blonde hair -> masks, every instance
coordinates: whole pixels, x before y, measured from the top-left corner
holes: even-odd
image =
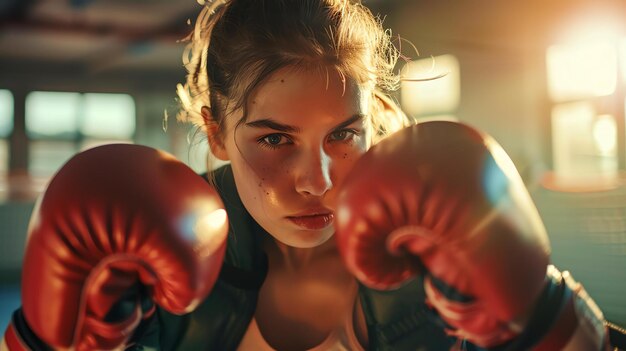
[[[261,84],[274,71],[290,65],[313,69],[335,69],[341,76],[352,79],[359,84],[371,87],[377,102],[370,117],[375,133],[375,140],[408,124],[407,118],[388,95],[399,87],[399,76],[393,72],[399,54],[390,39],[390,32],[384,30],[380,20],[358,1],[342,0],[215,0],[205,5],[198,17],[193,31],[188,38],[189,43],[183,56],[184,65],[188,73],[186,83],[178,85],[177,92],[181,105],[178,120],[192,123],[202,129],[205,123],[201,114],[201,108],[207,106],[215,120],[222,129],[224,116],[240,107],[244,112],[241,123],[247,116],[247,100],[253,90]]]

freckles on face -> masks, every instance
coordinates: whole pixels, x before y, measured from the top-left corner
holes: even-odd
[[[289,165],[284,163],[279,167],[275,167],[267,166],[267,162],[263,161],[263,157],[256,157],[253,153],[248,152],[249,157],[245,157],[242,153],[242,158],[238,160],[236,169],[244,171],[238,173],[240,181],[237,183],[242,185],[242,190],[245,190],[246,197],[253,193],[253,199],[267,205],[266,207],[278,206],[279,200],[276,184],[281,178],[288,177],[289,171]],[[257,181],[256,188],[249,186],[254,178]]]
[[[273,237],[286,244],[298,247],[311,247],[321,244],[333,234],[332,223],[332,202],[337,185],[341,182],[356,160],[368,148],[368,112],[369,94],[355,84],[343,81],[337,73],[329,71],[328,75],[315,71],[306,71],[284,68],[271,75],[265,83],[260,86],[250,98],[247,119],[237,127],[227,120],[225,147],[231,162],[239,195],[249,213]]]

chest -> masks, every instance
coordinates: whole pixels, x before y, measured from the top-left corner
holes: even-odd
[[[268,343],[277,349],[307,349],[320,344],[331,332],[358,324],[358,319],[362,314],[356,313],[359,306],[356,302],[357,290],[357,284],[353,277],[345,271],[339,259],[330,258],[319,262],[304,270],[295,272],[276,266],[272,267],[271,261],[267,277],[260,291],[255,317],[260,331]]]

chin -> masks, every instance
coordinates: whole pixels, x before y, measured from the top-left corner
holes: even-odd
[[[328,230],[330,231],[315,232],[307,231],[300,231],[288,237],[282,238],[276,238],[276,239],[289,246],[297,248],[312,248],[317,247],[327,242],[331,238],[335,231]]]

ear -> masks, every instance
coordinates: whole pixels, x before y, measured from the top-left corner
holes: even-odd
[[[388,116],[395,116],[395,118],[401,121],[408,119],[404,113],[400,108],[391,98],[380,91],[376,90],[374,93],[375,100],[379,105],[382,111]]]
[[[201,113],[204,123],[205,129],[207,136],[210,148],[213,155],[220,160],[225,161],[229,160],[229,158],[224,145],[223,136],[219,128],[219,124],[215,121],[209,108],[204,105],[201,109]]]
[[[408,126],[414,123],[403,111],[398,104],[387,95],[377,90],[373,93],[382,118],[388,122],[387,126],[387,133],[391,133]]]

